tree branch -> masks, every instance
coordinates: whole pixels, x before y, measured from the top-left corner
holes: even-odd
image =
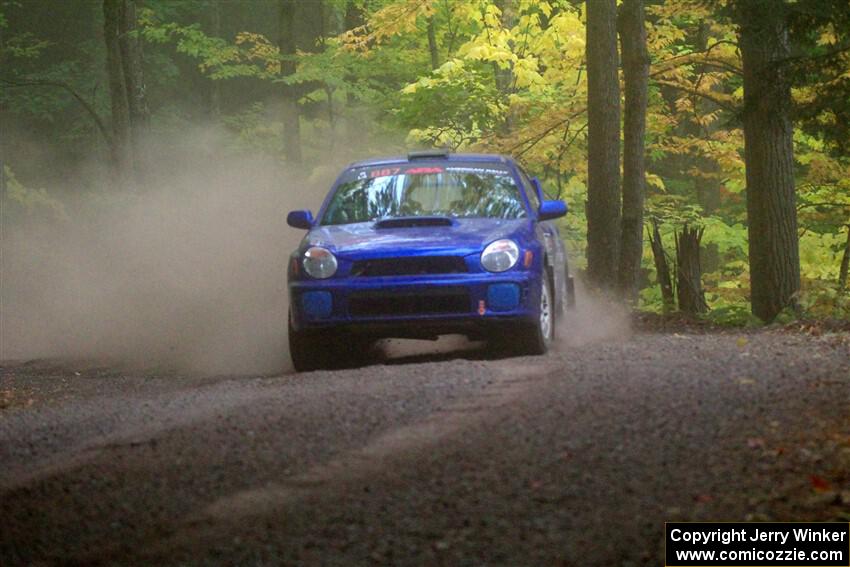
[[[75,89],[65,82],[58,81],[38,80],[32,79],[21,81],[14,81],[3,78],[0,81],[4,86],[15,88],[23,88],[33,86],[47,86],[60,88],[66,91],[79,103],[92,119],[109,147],[111,148],[113,143],[112,137],[103,121],[92,106]]]
[[[735,46],[737,49],[738,45],[736,42],[729,40],[719,40],[709,46],[707,46],[705,50],[698,52],[693,52],[675,56],[669,58],[658,62],[654,65],[662,65],[675,60],[688,57],[691,57],[695,55],[705,55],[711,52],[715,48],[720,45],[727,44]]]
[[[723,100],[704,92],[698,90],[694,88],[690,88],[670,81],[659,80],[657,79],[653,81],[660,85],[667,86],[681,91],[687,93],[701,97],[714,103],[718,106],[733,113],[738,113],[740,109]]]
[[[850,208],[850,202],[843,202],[845,203],[837,202],[819,202],[815,203],[806,203],[797,205],[797,210],[812,207],[827,207],[846,208]]]
[[[582,108],[568,116],[568,117],[555,123],[541,132],[523,140],[511,147],[508,151],[511,153],[518,148],[530,143],[532,144],[523,150],[520,155],[532,147],[550,133],[569,121],[586,112],[586,108]]]

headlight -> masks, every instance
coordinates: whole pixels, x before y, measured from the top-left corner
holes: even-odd
[[[325,279],[334,275],[337,270],[337,261],[334,255],[326,248],[313,246],[305,251],[303,261],[303,265],[306,272],[312,277],[318,279]]]
[[[517,244],[511,240],[504,239],[495,241],[488,245],[481,255],[481,263],[484,268],[491,272],[502,272],[511,268],[517,263],[519,256],[519,248]]]

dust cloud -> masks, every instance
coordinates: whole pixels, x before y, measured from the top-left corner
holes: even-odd
[[[556,330],[556,347],[561,349],[604,341],[615,341],[627,339],[631,334],[631,324],[628,308],[621,303],[615,301],[600,293],[595,293],[582,283],[581,278],[576,278],[576,304],[575,308],[567,312]]]
[[[286,226],[286,212],[296,208],[317,209],[335,175],[349,158],[313,169],[315,177],[305,178],[273,158],[235,157],[225,137],[210,129],[200,129],[150,149],[151,163],[158,164],[132,189],[108,186],[108,180],[93,174],[79,176],[107,186],[106,190],[84,191],[69,181],[64,201],[68,217],[28,214],[4,215],[0,245],[0,360],[60,357],[103,359],[150,368],[221,374],[276,373],[291,370],[286,337],[287,319],[286,262],[304,233]],[[604,339],[625,337],[629,334],[627,312],[579,290],[577,310],[570,312],[557,341],[562,345],[573,346]],[[436,343],[406,342],[386,348],[390,357],[478,347],[459,337],[447,337]]]
[[[206,131],[186,136],[171,145],[161,145],[154,161],[157,165],[133,191],[102,191],[68,206],[68,219],[19,215],[4,221],[0,262],[0,359],[25,359],[50,356],[104,358],[146,367],[165,367],[200,373],[261,373],[287,371],[290,364],[287,349],[286,261],[304,233],[286,226],[286,211],[295,208],[317,208],[333,177],[303,180],[271,159],[232,158],[215,135]]]
[[[594,293],[576,277],[576,306],[562,315],[557,324],[553,347],[557,352],[589,344],[610,341],[626,341],[632,334],[630,313],[628,307],[600,293]],[[486,343],[481,341],[472,341],[461,335],[445,335],[434,341],[398,339],[387,340],[380,343],[382,353],[388,360],[392,359],[443,358],[447,357],[472,358],[499,356],[500,352],[487,349]]]

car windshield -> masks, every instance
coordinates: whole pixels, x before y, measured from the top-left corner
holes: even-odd
[[[519,190],[508,169],[495,164],[481,164],[441,166],[406,165],[356,168],[345,173],[324,214],[321,222],[326,225],[356,223],[394,217],[423,216],[473,217],[501,219],[514,219],[524,217],[526,213]]]

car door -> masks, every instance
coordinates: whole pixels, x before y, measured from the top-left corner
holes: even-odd
[[[538,238],[544,245],[546,252],[547,268],[552,276],[553,292],[555,293],[556,309],[560,312],[565,311],[567,306],[567,281],[568,271],[567,258],[564,243],[560,235],[557,225],[554,221],[538,221],[535,228]],[[536,213],[545,197],[540,184],[536,178],[532,178],[520,167],[519,172],[532,208]]]

